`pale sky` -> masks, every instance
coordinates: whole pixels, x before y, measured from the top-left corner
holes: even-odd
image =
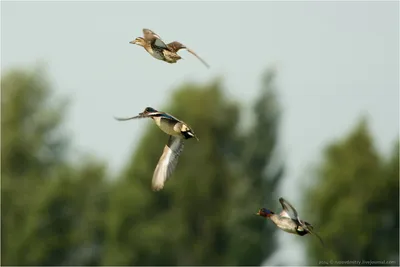
[[[312,164],[319,161],[321,149],[328,143],[348,132],[363,114],[367,114],[379,150],[387,154],[399,132],[399,2],[214,2],[1,2],[1,70],[19,66],[33,66],[37,62],[45,62],[54,86],[60,94],[70,97],[73,101],[67,119],[67,127],[73,136],[74,145],[82,152],[88,151],[109,162],[111,170],[118,170],[123,166],[142,134],[145,123],[118,123],[111,117],[135,115],[149,105],[157,109],[167,104],[171,90],[185,81],[207,82],[219,75],[225,76],[226,94],[234,99],[242,99],[244,104],[251,103],[258,92],[262,71],[275,64],[278,72],[277,83],[281,102],[284,109],[280,135],[287,171],[281,194],[294,203],[302,196],[296,189]],[[185,51],[180,52],[184,60],[172,65],[153,58],[140,47],[128,43],[136,37],[142,35],[142,28],[152,29],[168,42],[178,40],[194,50],[210,64],[211,68],[207,69],[194,57]],[[302,238],[279,232],[280,251],[268,264],[280,263],[297,265],[304,264]],[[270,203],[275,208],[279,203]]]

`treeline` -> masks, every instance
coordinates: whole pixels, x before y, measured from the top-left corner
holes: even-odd
[[[170,103],[160,109],[175,115],[192,126],[201,142],[187,141],[173,177],[162,191],[155,193],[150,188],[152,173],[168,137],[151,123],[125,166],[115,177],[109,177],[105,162],[91,158],[69,161],[68,154],[73,145],[65,132],[64,119],[67,103],[64,99],[59,99],[41,71],[18,69],[6,72],[1,78],[2,94],[2,178],[1,243],[2,265],[259,265],[277,249],[273,224],[253,215],[260,206],[271,206],[278,198],[277,190],[284,173],[284,162],[276,154],[281,110],[274,83],[275,72],[266,70],[252,108],[252,123],[241,128],[241,103],[233,101],[224,95],[224,87],[219,79],[203,84],[185,84],[173,91]],[[361,257],[368,259],[390,259],[398,257],[398,200],[399,158],[398,143],[391,157],[383,157],[377,153],[365,122],[361,122],[349,136],[328,146],[312,187],[307,190],[305,202],[310,209],[307,219],[315,224],[328,247],[323,250],[317,242],[307,241],[311,264],[324,259],[347,259]]]

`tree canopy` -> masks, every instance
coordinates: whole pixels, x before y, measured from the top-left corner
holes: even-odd
[[[68,153],[74,144],[68,139],[64,118],[68,105],[67,99],[58,97],[42,70],[9,70],[2,77],[2,126],[1,249],[2,265],[259,265],[275,251],[276,243],[273,224],[254,215],[259,208],[276,202],[279,197],[276,192],[284,174],[285,164],[279,156],[279,129],[281,110],[274,82],[276,73],[270,69],[264,73],[257,96],[250,109],[252,123],[244,123],[241,102],[228,97],[221,78],[204,83],[186,83],[174,89],[165,106],[155,108],[169,113],[189,124],[201,140],[187,139],[176,169],[162,191],[153,192],[150,185],[153,172],[168,138],[151,120],[128,122],[142,124],[147,128],[123,169],[112,175],[108,172],[106,162],[82,156],[73,162],[68,160]],[[385,156],[379,155],[366,120],[361,120],[351,132],[326,146],[311,185],[305,192],[304,205],[308,210],[305,216],[324,240],[326,247],[322,248],[317,239],[306,239],[309,263],[316,265],[321,261],[358,259],[371,260],[392,260],[398,262],[399,240],[399,141],[395,142],[392,154]],[[146,108],[138,106],[138,112]]]
[[[162,191],[152,192],[150,186],[152,174],[168,137],[149,121],[135,121],[148,124],[148,128],[124,169],[112,179],[108,179],[106,164],[97,160],[84,158],[73,163],[68,161],[67,153],[73,144],[68,140],[63,120],[67,105],[65,99],[55,97],[54,90],[41,71],[11,70],[1,78],[3,92],[2,103],[2,264],[7,265],[240,265],[257,265],[272,253],[275,247],[273,238],[263,239],[262,234],[265,222],[254,216],[255,211],[271,196],[264,193],[266,187],[275,188],[282,176],[284,166],[273,162],[275,148],[278,141],[279,107],[273,86],[274,73],[267,71],[253,108],[254,122],[244,131],[240,129],[242,109],[238,102],[229,99],[224,93],[222,81],[218,79],[205,84],[185,84],[175,89],[168,105],[159,109],[170,113],[188,123],[200,138],[199,143],[195,140],[187,140],[175,172]],[[268,225],[267,232],[276,230]]]
[[[395,143],[395,149],[389,159],[380,155],[376,148],[366,120],[362,119],[347,136],[334,142],[326,147],[321,164],[318,169],[314,186],[308,190],[305,206],[309,208],[310,221],[316,225],[326,244],[325,249],[316,242],[311,242],[307,250],[310,257],[310,264],[316,264],[320,261],[337,260],[368,260],[375,261],[382,260],[398,262],[399,241],[399,143]]]

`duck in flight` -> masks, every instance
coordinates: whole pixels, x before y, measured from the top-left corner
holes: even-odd
[[[169,63],[174,63],[183,58],[176,53],[181,49],[185,49],[196,57],[208,68],[210,67],[207,62],[206,62],[193,51],[181,43],[177,41],[172,42],[167,44],[163,41],[159,35],[152,31],[148,29],[143,29],[143,37],[138,37],[129,43],[134,44],[141,46],[151,55],[155,58]]]
[[[268,218],[279,228],[284,231],[289,233],[294,234],[301,236],[308,234],[312,234],[316,236],[324,247],[324,244],[320,236],[313,231],[313,226],[309,223],[300,219],[296,210],[288,201],[281,197],[279,201],[283,209],[279,214],[277,214],[268,209],[264,208],[260,209],[256,215],[262,216],[263,217]],[[293,212],[293,217],[289,216],[290,212]]]
[[[158,191],[163,189],[165,183],[170,177],[178,162],[178,159],[184,148],[184,140],[192,138],[199,140],[191,128],[184,122],[167,113],[155,110],[155,108],[147,107],[144,111],[133,117],[123,118],[113,117],[119,121],[123,121],[140,118],[151,118],[162,131],[170,136],[166,145],[155,169],[152,180],[152,191]]]

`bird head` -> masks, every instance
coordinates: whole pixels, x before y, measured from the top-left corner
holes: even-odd
[[[144,111],[138,114],[141,116],[143,116],[150,115],[152,113],[158,112],[158,111],[151,107],[146,107]]]
[[[269,217],[275,213],[270,210],[265,208],[261,208],[256,214],[256,215],[264,217]]]
[[[137,37],[137,38],[129,42],[131,44],[135,44],[141,46],[145,46],[146,42],[144,38],[140,37]]]

